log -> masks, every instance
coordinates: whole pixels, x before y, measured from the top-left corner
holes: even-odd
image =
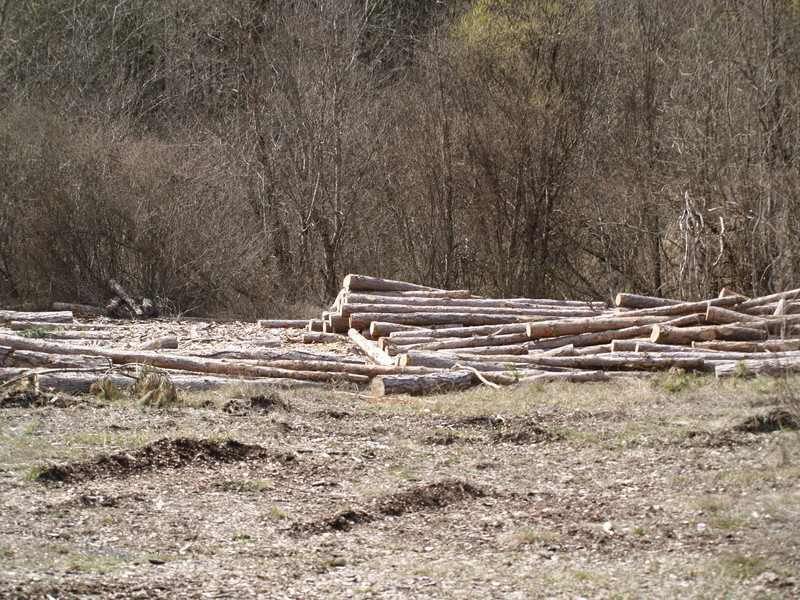
[[[33,372],[26,370],[17,369],[0,371],[0,380],[8,380],[14,377],[28,374],[29,378],[35,379],[40,389],[46,389],[73,394],[85,394],[90,392],[92,385],[103,379],[108,380],[120,389],[126,389],[133,384],[134,378],[111,373],[100,376],[96,373],[62,371],[58,372]],[[178,390],[191,391],[209,391],[233,387],[257,390],[316,387],[323,387],[324,383],[278,378],[267,379],[180,374],[169,372],[170,379]]]
[[[54,311],[67,311],[72,312],[74,316],[84,318],[103,317],[107,317],[108,315],[107,311],[102,307],[81,304],[54,302],[52,306]]]
[[[634,309],[650,308],[682,304],[683,302],[679,300],[668,299],[646,296],[624,293],[618,293],[615,300],[615,306],[620,307]]]
[[[726,324],[739,323],[754,322],[758,323],[762,322],[762,318],[733,310],[714,306],[709,306],[706,311],[706,321],[710,324]]]
[[[645,341],[649,343],[649,338],[632,338],[628,339],[616,339],[611,342],[610,347],[612,352],[616,352],[627,351],[627,352],[636,351],[637,345],[641,342]]]
[[[572,344],[577,347],[583,347],[609,343],[616,339],[636,338],[642,336],[649,336],[652,331],[652,325],[636,326],[597,332],[572,335],[539,340],[528,344],[529,350],[537,350],[550,349],[567,344]],[[665,324],[677,326],[692,325],[702,322],[702,315],[692,314],[675,318],[664,322]]]
[[[0,323],[4,323],[14,321],[25,321],[35,323],[41,322],[50,324],[55,323],[63,324],[64,323],[72,323],[74,315],[71,311],[30,312],[25,312],[5,310],[0,310]]]
[[[461,313],[441,313],[419,312],[417,313],[355,313],[350,315],[350,327],[359,330],[368,329],[371,321],[383,321],[411,325],[433,325],[453,323],[460,323],[466,325],[483,325],[524,322],[530,318],[518,315],[469,314]]]
[[[110,332],[106,331],[78,330],[80,331],[63,331],[53,330],[51,331],[43,331],[39,337],[47,339],[53,339],[74,340],[78,339],[83,340],[109,340],[115,338]]]
[[[419,331],[424,330],[418,326],[397,324],[398,323],[390,323],[379,321],[373,321],[370,325],[370,336],[374,338],[379,338],[388,336],[392,333],[396,332]]]
[[[480,357],[488,360],[483,361],[466,359],[462,357],[454,357],[435,352],[413,351],[397,356],[397,366],[406,368],[411,367],[425,367],[433,369],[450,369],[459,365],[475,368],[483,372],[489,371],[504,372],[508,370],[507,365],[499,362],[494,362],[493,357]]]
[[[344,339],[342,335],[337,334],[312,331],[303,334],[302,338],[302,342],[306,344],[319,343],[328,343]]]
[[[140,350],[153,350],[172,349],[176,349],[180,346],[177,337],[168,336],[166,337],[160,337],[141,344],[138,348]]]
[[[295,320],[267,319],[257,320],[258,325],[263,328],[291,328],[304,329],[308,324],[308,320],[305,319]]]
[[[728,296],[723,298],[719,298],[697,302],[690,302],[651,308],[633,310],[623,314],[631,317],[635,316],[658,315],[668,315],[675,316],[696,313],[705,313],[709,305],[710,306],[732,307],[742,300],[742,297]]]
[[[323,312],[323,332],[328,333],[346,334],[349,329],[350,320],[348,317],[344,317],[338,313],[330,312]]]
[[[110,358],[114,364],[126,364],[137,363],[146,364],[160,368],[204,373],[260,377],[272,377],[331,382],[344,381],[356,383],[369,383],[369,377],[362,375],[343,372],[300,371],[237,363],[230,363],[219,360],[206,358],[202,359],[171,354],[164,354],[148,351],[132,351],[80,346],[71,346],[0,335],[0,345],[21,349],[46,352],[56,354],[85,354]]]
[[[746,309],[746,310],[741,311],[747,314],[759,316],[762,315],[777,315],[780,308],[780,302],[776,303],[772,303]],[[800,313],[800,302],[788,302],[784,304],[782,314],[796,314]]]
[[[473,374],[466,370],[460,370],[436,373],[427,375],[384,375],[375,377],[372,381],[371,386],[372,391],[376,396],[399,395],[403,394],[414,395],[449,392],[465,389],[473,385]]]
[[[489,325],[450,328],[444,327],[437,329],[425,329],[417,327],[415,330],[400,331],[390,333],[389,337],[392,342],[402,343],[403,338],[423,336],[422,335],[434,338],[468,337],[481,336],[491,336],[516,333],[526,333],[526,323],[515,323],[513,324]]]
[[[470,290],[444,290],[433,289],[429,290],[417,290],[395,291],[379,291],[380,296],[384,297],[407,298],[431,298],[454,299],[458,298],[462,299],[477,298],[481,297],[471,295]]]
[[[585,356],[609,353],[611,352],[611,344],[601,344],[599,345],[588,346],[584,347],[575,349],[576,354]]]
[[[389,291],[393,292],[404,291],[434,291],[443,292],[446,290],[395,280],[385,279],[355,274],[349,274],[344,279],[343,284],[343,288],[349,292],[358,291]]]
[[[395,363],[394,359],[372,342],[368,340],[355,329],[350,329],[348,332],[348,337],[368,356],[378,365],[394,365]]]
[[[125,289],[120,285],[118,281],[111,279],[109,281],[109,285],[114,292],[119,296],[130,309],[137,318],[143,318],[145,314],[142,308]]]
[[[124,326],[113,324],[96,324],[98,323],[86,324],[70,323],[66,325],[62,323],[23,321],[10,321],[4,325],[13,330],[22,331],[30,329],[36,329],[44,332],[52,330],[65,331],[69,330],[84,331],[96,331],[100,330],[104,331],[111,330],[119,331],[124,329]]]
[[[526,332],[530,339],[547,338],[568,335],[581,334],[651,324],[666,321],[667,317],[657,316],[613,316],[582,318],[563,320],[555,320],[527,323]]]
[[[800,350],[800,339],[788,339],[786,340],[748,341],[739,342],[735,341],[714,340],[712,341],[696,341],[692,342],[692,348],[700,349],[756,353],[767,352],[794,351]]]
[[[498,346],[480,346],[463,348],[459,349],[459,354],[463,356],[488,356],[502,354],[524,355],[528,354],[528,345],[523,343],[524,344],[517,344]]]
[[[471,338],[464,338],[438,339],[434,341],[423,342],[411,345],[395,346],[395,351],[403,351],[413,347],[414,349],[431,351],[453,349],[495,346],[500,347],[508,345],[516,345],[529,339],[526,333],[477,337]]]
[[[788,359],[751,359],[733,362],[729,362],[716,365],[715,372],[717,378],[723,378],[739,376],[768,375],[781,377],[790,374],[800,373],[800,358],[792,358]]]
[[[759,297],[744,301],[738,304],[737,310],[744,311],[760,306],[778,302],[782,299],[788,302],[800,298],[800,288],[786,291]]]
[[[621,370],[664,370],[672,368],[680,368],[690,370],[702,370],[704,366],[703,358],[687,357],[672,358],[668,357],[653,357],[640,355],[628,356],[607,356],[599,355],[558,357],[539,355],[517,356],[518,355],[506,356],[484,357],[497,362],[491,363],[464,363],[471,366],[489,371],[499,371],[511,365],[519,370],[531,366],[557,368],[580,369]],[[438,366],[442,368],[455,366],[459,363],[435,353],[428,353],[411,350],[407,355],[398,356],[400,365]]]
[[[125,318],[129,318],[134,315],[124,302],[119,296],[115,296],[114,298],[110,299],[105,308],[108,315],[112,317]]]
[[[348,303],[341,306],[341,316],[350,316],[357,313],[386,313],[386,321],[392,322],[388,315],[424,313],[429,314],[441,314],[492,315],[530,317],[545,317],[556,318],[593,317],[598,315],[596,311],[586,310],[543,308],[539,309],[491,307],[449,306],[430,305],[426,306],[418,306],[403,304],[356,304]],[[451,319],[446,322],[457,322]]]
[[[102,357],[87,355],[61,355],[28,350],[20,350],[7,347],[0,347],[0,366],[7,367],[42,368],[70,368],[107,369],[111,367],[111,360]]]
[[[341,363],[325,361],[316,361],[307,359],[301,360],[279,360],[257,361],[257,365],[297,371],[318,371],[327,372],[350,373],[372,377],[384,374],[426,374],[436,372],[438,368],[422,366],[398,366],[394,362],[390,365]]]
[[[323,332],[323,323],[322,319],[310,319],[306,327],[309,332]]]
[[[535,383],[560,381],[579,382],[590,382],[607,381],[611,379],[607,372],[595,370],[587,370],[583,371],[557,372],[546,372],[524,377],[520,379],[520,383]]]
[[[650,339],[653,343],[672,344],[689,344],[694,341],[705,341],[721,339],[739,341],[767,340],[767,332],[763,329],[740,327],[729,325],[715,325],[691,327],[678,327],[655,324]]]
[[[393,296],[358,294],[348,294],[343,299],[341,307],[352,305],[398,305],[418,307],[436,307],[440,308],[453,307],[544,310],[556,312],[580,312],[599,313],[604,307],[596,308],[589,304],[576,306],[544,303],[533,300],[524,301],[509,299],[477,298],[446,298],[408,297],[400,298]],[[364,310],[360,312],[381,312]],[[348,314],[344,310],[341,314]],[[420,310],[428,310],[424,308]]]

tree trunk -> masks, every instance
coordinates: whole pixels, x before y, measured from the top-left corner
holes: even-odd
[[[12,321],[25,321],[39,323],[72,323],[74,316],[71,311],[31,312],[22,312],[6,310],[0,310],[0,323],[4,323]]]

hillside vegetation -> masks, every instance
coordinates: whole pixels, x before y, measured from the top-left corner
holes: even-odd
[[[362,272],[499,296],[545,296],[608,299],[618,290],[681,298],[710,297],[725,285],[748,295],[787,289],[800,279],[800,15],[798,0],[490,0],[433,2],[418,0],[191,0],[104,2],[100,0],[0,0],[0,305],[43,306],[54,300],[102,302],[110,276],[179,310],[242,316],[301,313],[303,302],[329,301],[347,272]]]

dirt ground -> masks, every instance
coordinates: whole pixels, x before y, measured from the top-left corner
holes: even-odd
[[[0,406],[0,598],[266,598],[285,599],[374,598],[799,598],[800,586],[800,438],[791,414],[779,412],[796,400],[800,382],[725,382],[668,375],[655,381],[515,387],[497,391],[484,388],[444,396],[375,400],[344,391],[304,390],[257,394],[239,389],[184,397],[176,407],[144,408],[134,399],[65,398],[19,392],[7,395]]]

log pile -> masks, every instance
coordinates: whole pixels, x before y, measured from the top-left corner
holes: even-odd
[[[259,321],[257,330],[297,330],[296,342],[343,347],[354,355],[295,351],[270,352],[253,348],[201,354],[189,349],[178,335],[162,335],[147,343],[124,347],[108,346],[114,325],[99,322],[77,323],[73,312],[22,313],[0,310],[0,383],[36,373],[39,382],[56,382],[67,391],[85,391],[100,377],[118,378],[124,365],[143,365],[165,371],[187,389],[206,389],[232,383],[256,386],[331,385],[371,389],[375,395],[424,394],[483,384],[494,387],[522,382],[587,381],[645,377],[670,369],[715,373],[717,377],[751,374],[781,375],[800,372],[800,289],[751,299],[727,293],[698,303],[620,293],[612,309],[602,302],[520,298],[499,299],[474,296],[467,290],[444,290],[405,282],[348,274],[335,301],[320,319]],[[147,316],[145,309],[118,286],[117,296],[133,316]]]

